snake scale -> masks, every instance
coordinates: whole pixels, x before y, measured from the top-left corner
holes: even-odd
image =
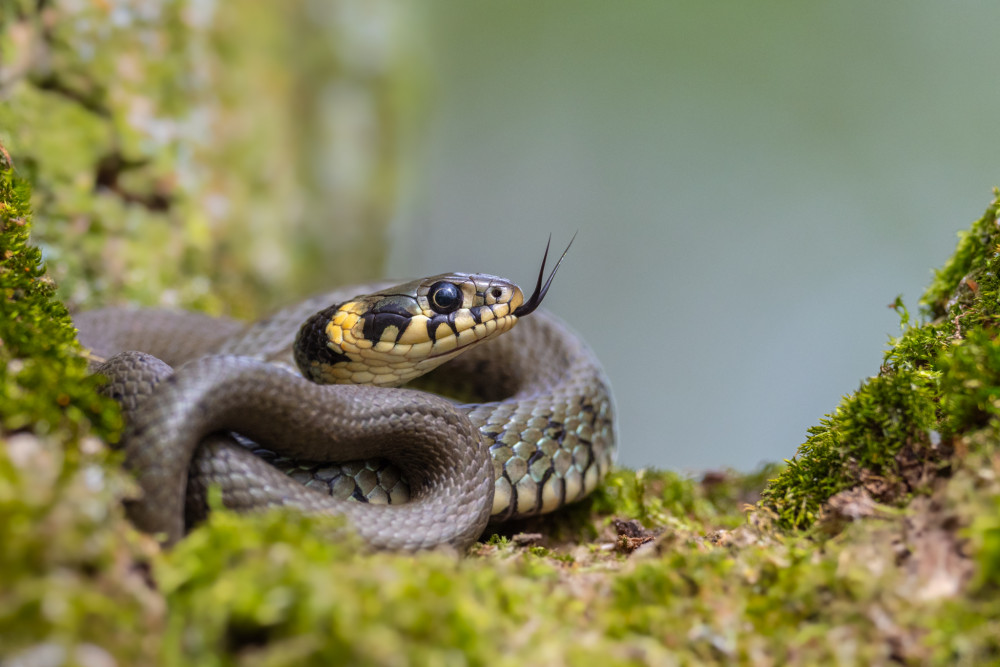
[[[448,273],[399,285],[380,283],[346,287],[310,298],[253,324],[176,310],[108,308],[76,314],[80,340],[102,364],[95,369],[109,379],[106,391],[121,403],[127,424],[122,439],[126,466],[137,476],[142,496],[126,505],[135,525],[172,544],[206,514],[208,487],[220,486],[224,505],[241,511],[284,505],[310,512],[344,515],[372,548],[411,551],[447,544],[463,549],[477,539],[488,523],[549,512],[585,496],[600,483],[615,457],[613,405],[607,380],[589,347],[557,318],[537,308],[548,289],[558,263],[543,286],[544,258],[536,287],[528,300],[513,282],[483,274]],[[409,381],[452,398],[399,385]]]

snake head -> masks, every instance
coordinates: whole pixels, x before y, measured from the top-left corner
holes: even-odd
[[[551,236],[545,250],[535,289],[527,301],[519,287],[506,279],[486,274],[450,273],[433,276],[392,287],[330,307],[312,316],[301,328],[294,345],[295,360],[304,376],[318,383],[355,384],[397,386],[426,373],[463,352],[511,329],[519,318],[530,314],[541,304],[564,257],[572,244],[572,239],[543,284],[543,279]]]
[[[524,305],[524,294],[517,285],[500,277],[484,274],[449,273],[426,278],[358,297],[326,309],[311,317],[301,328],[294,347],[296,361],[305,376],[319,383],[399,385],[427,372],[462,352],[510,329],[517,321],[516,311]]]

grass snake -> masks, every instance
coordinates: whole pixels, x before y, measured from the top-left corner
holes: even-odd
[[[537,309],[560,263],[544,282],[544,258],[535,289],[528,300],[514,283],[488,274],[444,274],[399,285],[375,284],[345,287],[301,302],[253,323],[169,310],[108,308],[76,314],[81,341],[102,364],[95,369],[109,378],[106,391],[121,403],[127,424],[122,439],[126,466],[136,474],[142,496],[126,504],[129,516],[138,527],[172,543],[206,513],[208,488],[220,486],[224,505],[241,511],[284,505],[311,512],[345,515],[364,541],[374,548],[413,551],[447,543],[462,549],[478,538],[488,523],[549,512],[589,494],[609,470],[614,456],[613,405],[608,384],[594,355],[579,337],[553,316]],[[407,382],[448,396],[397,386]]]

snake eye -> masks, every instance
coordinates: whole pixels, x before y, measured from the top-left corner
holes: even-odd
[[[431,307],[439,314],[447,314],[455,311],[462,305],[462,296],[457,286],[449,282],[441,281],[432,285],[429,291],[428,296]]]

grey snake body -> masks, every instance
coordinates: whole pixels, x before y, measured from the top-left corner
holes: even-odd
[[[608,472],[614,455],[613,406],[607,382],[590,348],[556,318],[539,310],[526,318],[545,294],[538,289],[526,305],[517,287],[493,277],[447,274],[412,283],[425,293],[446,281],[485,285],[510,303],[483,306],[484,291],[478,291],[468,326],[484,330],[485,308],[517,315],[502,334],[489,335],[420,380],[423,385],[478,398],[477,402],[460,402],[415,389],[343,384],[318,384],[303,377],[295,366],[309,365],[295,336],[311,329],[334,332],[331,312],[358,324],[354,330],[401,341],[411,337],[396,314],[400,297],[386,284],[347,287],[309,299],[252,324],[186,312],[110,308],[77,314],[81,342],[106,362],[98,371],[111,378],[107,390],[123,404],[127,425],[123,438],[127,466],[136,474],[143,496],[127,508],[137,526],[175,542],[204,511],[207,488],[219,486],[225,506],[245,510],[274,506],[345,515],[364,540],[376,549],[417,550],[445,543],[463,548],[479,537],[487,523],[548,512],[588,495]],[[466,303],[448,324],[459,335],[461,329]],[[427,309],[424,295],[428,334],[440,317]],[[323,341],[319,354],[342,361]],[[330,305],[348,303],[358,317]],[[310,375],[329,372],[315,363]],[[388,313],[381,320],[368,311]],[[383,296],[359,298],[373,292]]]

